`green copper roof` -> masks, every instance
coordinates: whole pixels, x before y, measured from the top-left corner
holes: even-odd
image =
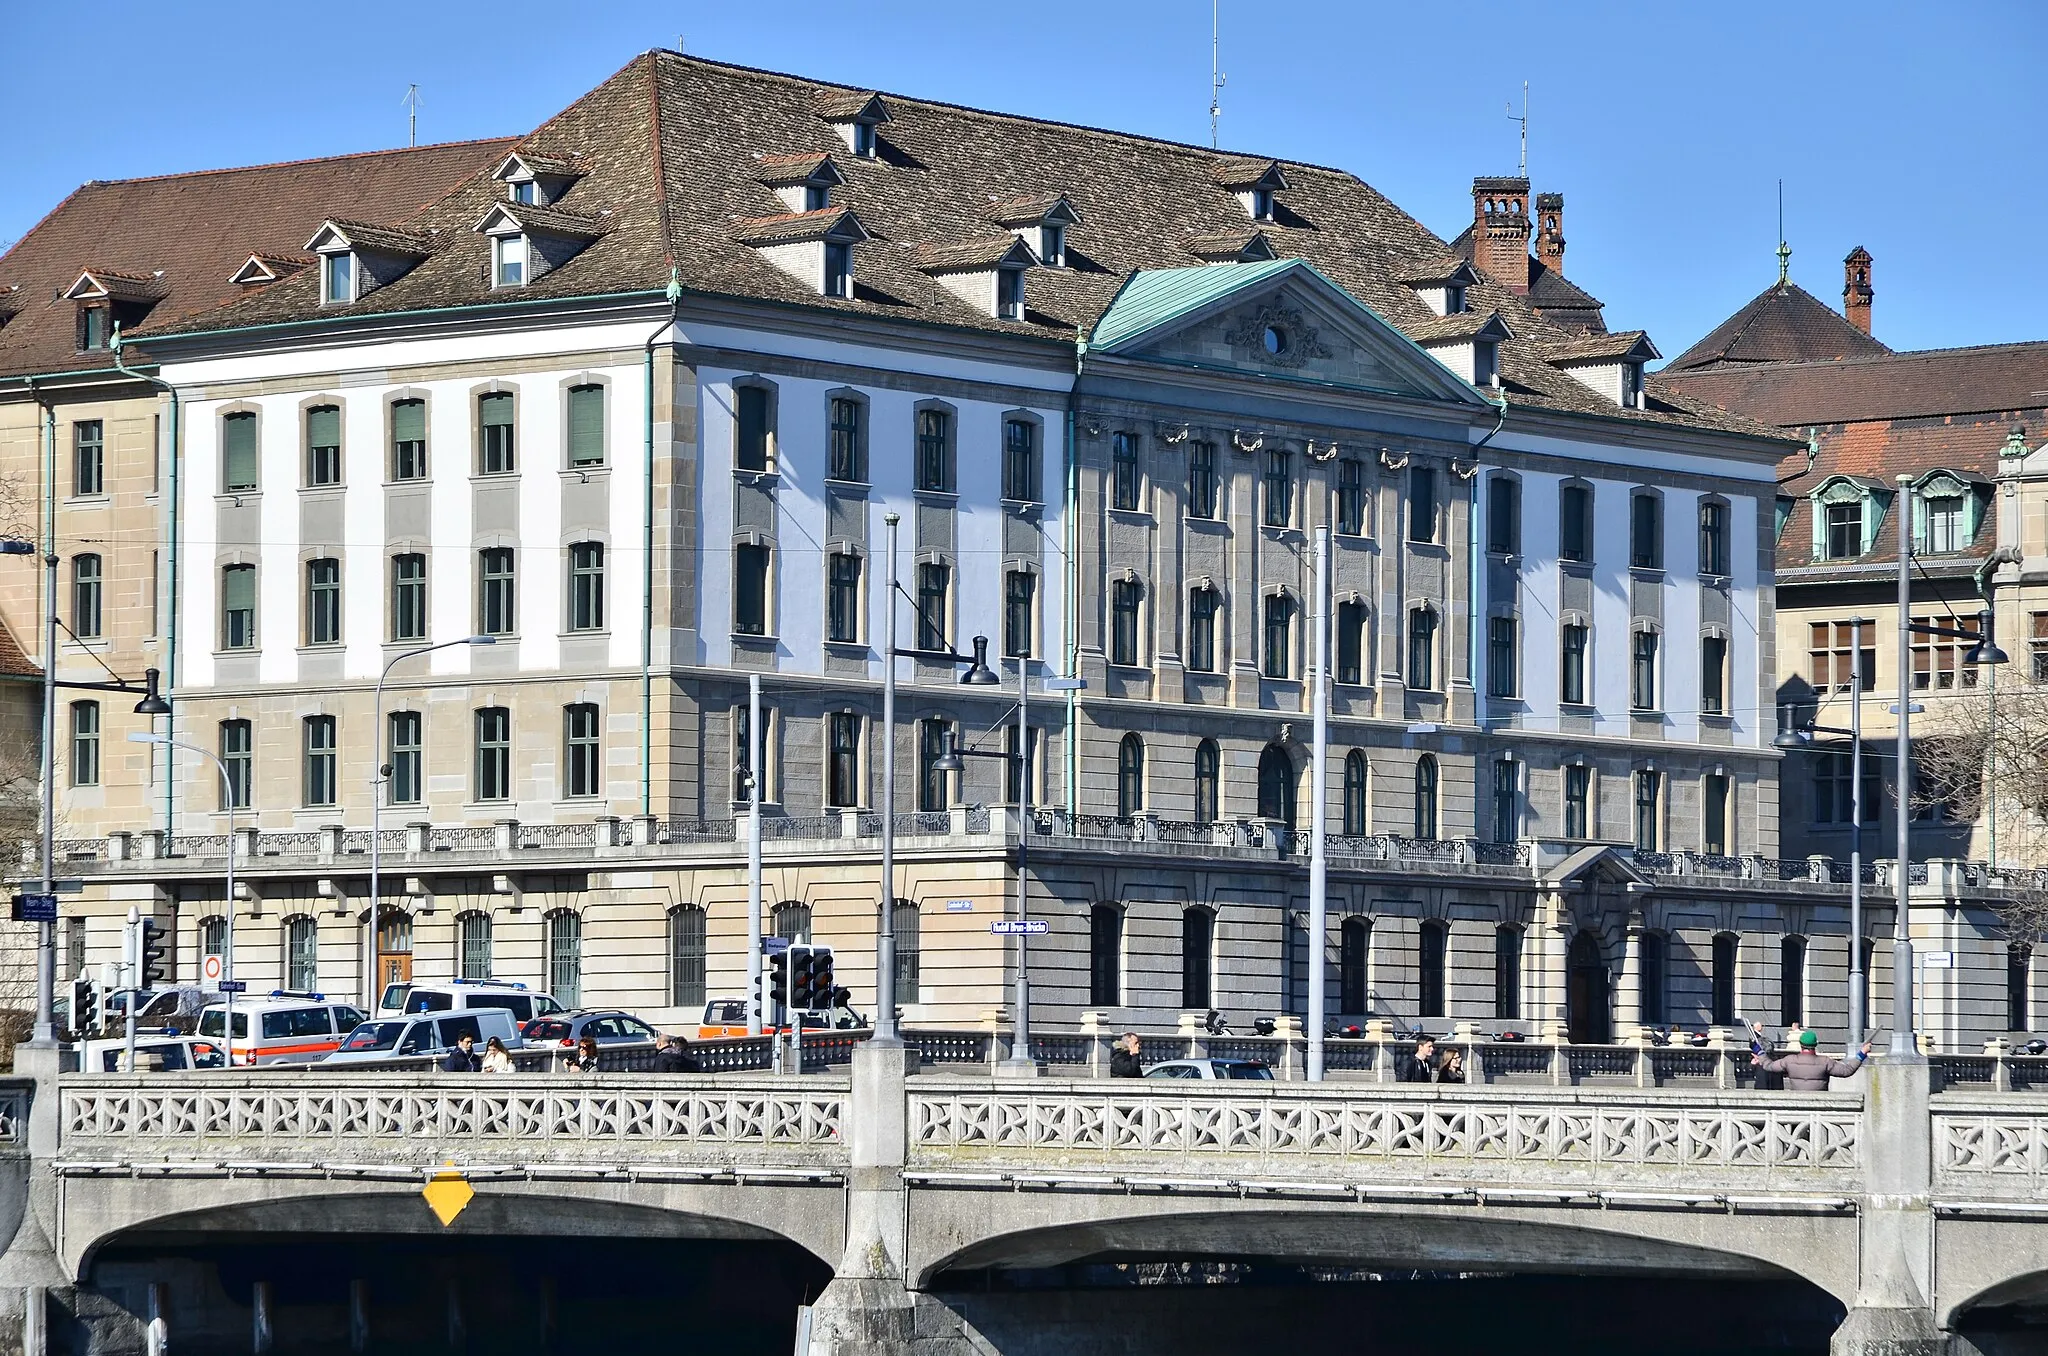
[[[1090,348],[1112,348],[1234,292],[1297,269],[1323,276],[1312,265],[1297,259],[1280,259],[1248,263],[1201,265],[1177,269],[1139,271],[1129,278],[1094,328],[1089,340]]]

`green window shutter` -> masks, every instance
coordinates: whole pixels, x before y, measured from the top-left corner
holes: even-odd
[[[311,409],[307,413],[307,446],[312,447],[338,447],[341,442],[340,412],[338,407],[324,406]]]
[[[256,570],[252,567],[237,566],[226,568],[223,572],[223,608],[227,611],[244,611],[253,610],[255,603]]]
[[[600,465],[604,460],[603,422],[604,418],[604,390],[601,386],[587,385],[570,388],[568,394],[568,429],[569,461],[571,465]]]
[[[224,487],[228,491],[254,489],[257,485],[257,418],[252,412],[226,415],[223,421]]]
[[[509,426],[513,424],[514,400],[510,393],[497,393],[481,396],[478,401],[480,420],[485,427],[498,426]]]
[[[395,402],[392,407],[391,416],[392,437],[394,442],[423,442],[426,438],[424,401],[415,399]]]

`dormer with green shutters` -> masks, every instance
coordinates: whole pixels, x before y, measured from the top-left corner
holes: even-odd
[[[1939,468],[1923,474],[1914,484],[1914,508],[1912,534],[1915,553],[1933,555],[1956,553],[1970,549],[1984,520],[1991,497],[1991,481],[1969,472]]]
[[[1838,474],[1825,481],[1810,494],[1813,525],[1813,560],[1818,561],[1846,561],[1860,559],[1876,542],[1893,497],[1893,490],[1878,479]]]

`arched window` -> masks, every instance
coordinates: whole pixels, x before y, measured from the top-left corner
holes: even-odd
[[[1439,920],[1427,920],[1420,925],[1418,937],[1418,1016],[1437,1017],[1446,1015],[1446,982],[1448,935],[1448,924]]]
[[[775,906],[772,913],[773,935],[797,944],[807,944],[811,941],[812,915],[810,906],[802,903],[786,902]]]
[[[920,910],[914,901],[900,899],[895,902],[892,919],[896,976],[896,1000],[899,1005],[921,1002]]]
[[[1438,835],[1438,800],[1439,774],[1437,761],[1433,755],[1425,754],[1417,762],[1414,786],[1414,836],[1419,839],[1435,839]]]
[[[1339,968],[1339,1006],[1343,1014],[1352,1016],[1365,1015],[1369,1009],[1369,967],[1371,932],[1371,921],[1360,916],[1344,919],[1340,929]]]
[[[199,926],[199,937],[202,959],[206,957],[224,957],[226,952],[226,919],[221,916],[211,916],[201,920]]]
[[[564,909],[549,913],[544,920],[548,988],[553,997],[566,1008],[576,1008],[582,1005],[582,930],[580,914]]]
[[[1342,813],[1342,832],[1349,836],[1363,836],[1368,833],[1368,765],[1364,751],[1354,750],[1345,756]]]
[[[684,904],[671,909],[668,914],[670,987],[670,1006],[686,1008],[698,1007],[706,1001],[707,978],[706,915],[704,909],[692,904]]]
[[[317,971],[318,941],[316,921],[312,917],[300,916],[288,920],[285,925],[286,959],[285,988],[298,992],[314,992],[317,988]]]
[[[1220,818],[1220,752],[1215,741],[1205,739],[1196,747],[1194,765],[1195,821],[1206,825],[1215,822]]]
[[[409,914],[400,909],[386,909],[379,920],[377,949],[382,971],[378,979],[382,986],[409,983],[412,975],[413,921]]]
[[[463,912],[457,919],[458,937],[458,972],[461,979],[481,981],[491,979],[493,971],[493,940],[492,921],[488,913],[480,911]]]
[[[1143,787],[1144,754],[1142,741],[1136,733],[1127,733],[1120,742],[1118,758],[1118,816],[1127,820],[1144,809]]]
[[[1183,910],[1181,931],[1182,951],[1182,981],[1181,1004],[1183,1011],[1205,1011],[1212,1005],[1212,960],[1214,925],[1214,914],[1207,908],[1191,907]]]
[[[1290,834],[1295,828],[1294,768],[1292,758],[1282,746],[1276,743],[1267,745],[1261,755],[1258,771],[1258,813],[1260,818],[1281,823]]]
[[[1092,906],[1090,918],[1090,1003],[1098,1007],[1113,1007],[1121,1002],[1120,983],[1123,911],[1114,904],[1099,903]]]

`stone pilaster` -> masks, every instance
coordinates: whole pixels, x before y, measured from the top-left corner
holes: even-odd
[[[1864,1074],[1865,1107],[1861,1145],[1865,1179],[1860,1214],[1860,1270],[1858,1296],[1831,1342],[1832,1356],[1939,1356],[1946,1346],[1931,1309],[1934,1233],[1932,1206],[1932,1142],[1929,1065],[1922,1055],[1875,1059]]]

